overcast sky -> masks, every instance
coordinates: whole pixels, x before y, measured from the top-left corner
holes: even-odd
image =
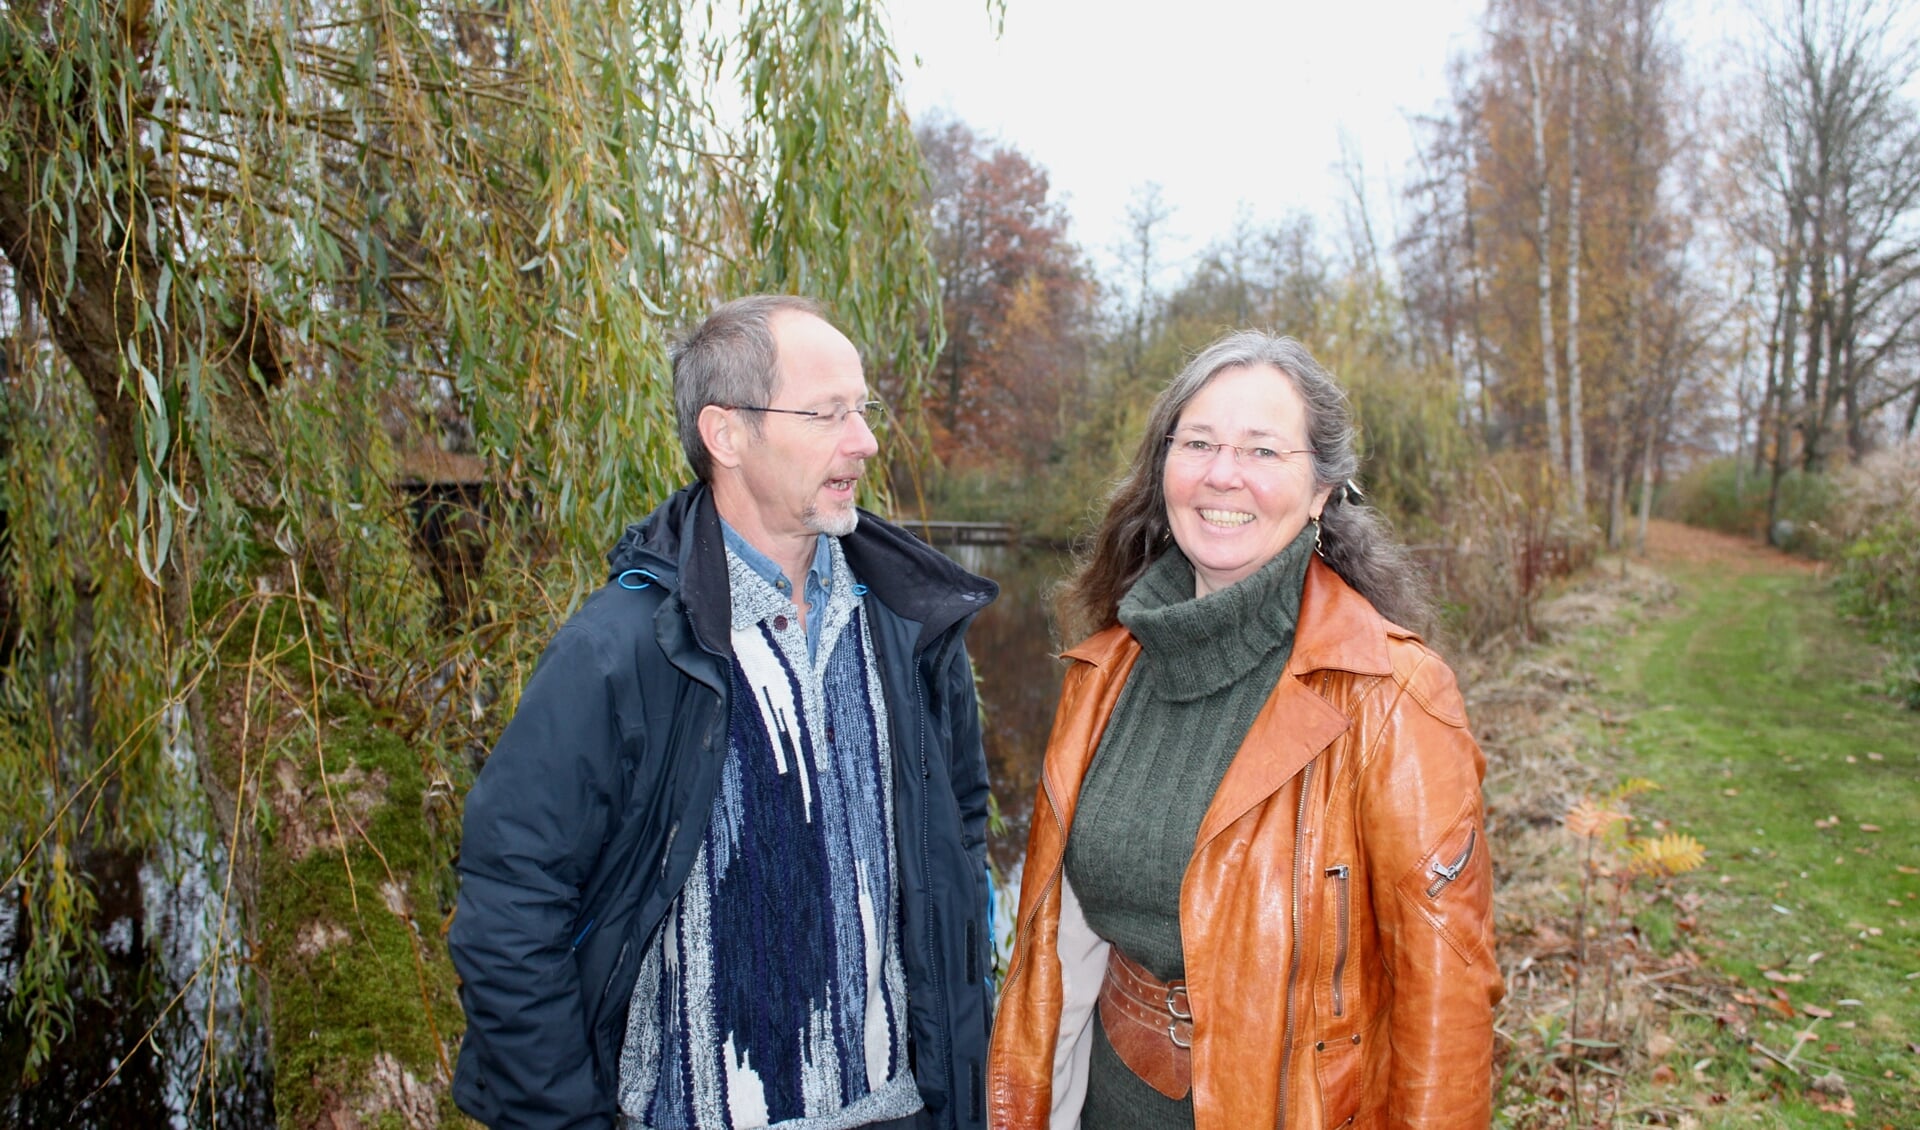
[[[1073,235],[1104,273],[1125,230],[1125,210],[1136,188],[1153,180],[1171,207],[1169,259],[1183,260],[1229,230],[1243,205],[1255,222],[1271,222],[1299,209],[1317,214],[1328,231],[1338,228],[1345,190],[1337,172],[1343,132],[1368,173],[1377,225],[1387,229],[1414,148],[1409,116],[1431,112],[1447,96],[1447,60],[1475,45],[1484,0],[1349,0],[1345,3],[1106,0],[1008,0],[1004,33],[997,40],[981,0],[889,0],[909,111],[916,117],[944,109],[980,131],[1012,144],[1046,170],[1073,217]]]

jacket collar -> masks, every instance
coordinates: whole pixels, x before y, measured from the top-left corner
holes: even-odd
[[[1386,622],[1370,604],[1316,554],[1307,569],[1293,648],[1286,671],[1298,679],[1320,670],[1338,670],[1367,675],[1387,675],[1392,671],[1386,645]],[[1062,658],[1082,661],[1104,670],[1140,645],[1124,627],[1116,624],[1101,630],[1062,654]]]
[[[1286,670],[1298,678],[1323,670],[1336,670],[1365,675],[1389,675],[1392,669],[1386,642],[1387,623],[1379,612],[1316,554],[1308,565],[1294,647]]]
[[[610,580],[633,568],[645,570],[652,581],[679,595],[700,645],[717,656],[730,654],[731,596],[721,523],[709,489],[697,481],[674,493],[646,518],[629,526],[609,556]],[[916,651],[988,605],[999,594],[996,583],[968,572],[908,532],[863,510],[857,528],[840,542],[854,577],[894,614],[921,625]]]
[[[1387,623],[1371,604],[1317,556],[1310,562],[1304,585],[1294,647],[1285,672],[1257,714],[1242,745],[1217,788],[1195,840],[1202,844],[1285,785],[1351,724],[1345,713],[1326,700],[1309,676],[1326,669],[1380,677],[1392,673],[1386,643]],[[1124,679],[1141,647],[1123,626],[1115,625],[1098,632],[1062,655],[1091,665],[1099,672],[1088,691],[1095,718],[1080,763],[1058,766],[1055,796],[1074,797],[1117,696],[1116,682]],[[1062,817],[1070,822],[1073,802],[1067,799]]]
[[[921,625],[914,651],[918,652],[959,623],[984,609],[998,596],[999,585],[966,570],[906,530],[863,510],[855,530],[840,541],[855,580],[867,586],[872,595],[898,616]]]

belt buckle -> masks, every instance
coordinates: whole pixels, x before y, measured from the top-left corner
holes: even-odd
[[[1184,1001],[1187,995],[1184,981],[1176,981],[1166,984],[1164,1006],[1168,1015],[1179,1021],[1191,1022],[1193,1018],[1189,1007],[1183,1007],[1176,1003],[1176,996]]]
[[[1169,1021],[1167,1032],[1169,1040],[1176,1048],[1185,1049],[1191,1049],[1191,1042],[1182,1042],[1178,1036],[1177,1031],[1182,1021],[1177,1019]]]

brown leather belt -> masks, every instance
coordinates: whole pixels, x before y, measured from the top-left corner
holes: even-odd
[[[1169,1099],[1183,1099],[1191,1089],[1192,1016],[1184,980],[1162,982],[1116,948],[1112,947],[1098,1001],[1100,1019],[1109,1040],[1121,1060],[1144,1081]]]

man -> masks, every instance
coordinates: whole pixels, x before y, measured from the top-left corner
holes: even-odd
[[[980,1128],[989,1003],[984,854],[988,788],[964,629],[998,591],[895,527],[855,509],[855,488],[877,446],[867,420],[873,408],[856,348],[802,298],[758,296],[723,305],[674,350],[673,369],[678,430],[697,479],[628,531],[611,554],[610,579],[553,638],[466,804],[458,912],[449,938],[468,1022],[453,1089],[460,1107],[493,1127]]]

